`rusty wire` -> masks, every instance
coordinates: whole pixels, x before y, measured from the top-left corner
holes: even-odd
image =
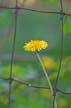
[[[17,4],[18,0],[16,0],[16,5],[15,16],[14,21],[15,19],[14,31],[14,35],[13,39],[12,50],[11,59],[10,68],[10,72],[9,85],[9,99],[8,108],[11,108],[11,97],[12,85],[12,69],[13,65],[14,55],[15,48],[16,38],[17,26],[17,21],[18,13]]]
[[[56,89],[58,84],[60,72],[61,70],[62,61],[63,53],[63,40],[64,34],[63,30],[64,22],[64,15],[62,15],[60,16],[61,24],[61,42],[60,46],[61,44],[60,49],[60,55],[59,62],[59,66],[56,79],[55,82],[54,88],[53,99],[53,108],[55,108],[55,105],[54,105],[56,97],[56,93],[57,93]],[[62,12],[63,14],[63,5],[62,0],[60,0],[61,13]]]

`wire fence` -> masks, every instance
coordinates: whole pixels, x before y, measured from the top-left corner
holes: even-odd
[[[59,14],[60,15],[61,27],[61,39],[60,50],[59,65],[57,76],[55,82],[53,89],[54,90],[53,97],[53,108],[55,108],[54,103],[55,103],[55,99],[58,92],[59,92],[66,95],[70,95],[71,93],[71,92],[68,92],[60,90],[57,86],[58,85],[59,77],[61,69],[62,60],[63,52],[63,43],[64,39],[63,41],[64,33],[63,29],[64,23],[64,17],[67,16],[71,16],[71,14],[69,13],[64,12],[63,7],[63,5],[62,0],[60,0],[60,6],[61,10],[59,12],[49,11],[43,11],[32,9],[22,7],[24,8],[22,8],[18,6],[18,0],[16,0],[16,6],[14,7],[12,7],[0,5],[0,11],[1,9],[6,10],[15,10],[15,14],[13,19],[14,21],[14,25],[13,24],[12,26],[10,25],[11,27],[10,28],[9,33],[8,31],[7,36],[9,36],[10,32],[12,28],[12,27],[13,26],[14,26],[14,33],[13,42],[12,47],[11,58],[10,62],[11,60],[10,65],[10,74],[9,78],[1,77],[0,78],[0,79],[4,80],[8,80],[9,82],[9,92],[8,97],[9,95],[8,100],[8,108],[11,108],[11,100],[12,86],[12,82],[14,81],[27,86],[30,87],[40,89],[40,88],[43,89],[51,89],[49,87],[45,86],[34,85],[24,81],[20,80],[17,78],[12,77],[13,72],[12,69],[14,60],[14,56],[15,48],[16,40],[17,26],[18,20],[17,22],[18,12],[20,10],[24,10],[33,11],[35,14],[35,12],[39,13],[54,14]],[[6,39],[2,42],[5,44],[6,40]],[[2,49],[1,47],[0,49]]]

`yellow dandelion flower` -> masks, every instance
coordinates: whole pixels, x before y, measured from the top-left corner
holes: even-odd
[[[27,51],[33,51],[31,52],[39,51],[46,48],[47,46],[48,48],[48,43],[46,41],[40,40],[31,40],[30,42],[26,43],[26,44],[23,48]]]
[[[45,68],[49,70],[54,69],[55,62],[54,61],[52,58],[45,56],[43,58],[42,56],[42,61]]]

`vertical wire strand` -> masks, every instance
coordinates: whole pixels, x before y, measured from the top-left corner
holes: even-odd
[[[58,82],[61,69],[62,62],[63,52],[63,38],[64,34],[63,31],[64,19],[64,15],[65,14],[61,14],[61,19],[60,17],[61,21],[61,40],[60,53],[59,66],[57,75],[54,87],[53,102],[53,108],[55,108],[54,104],[56,99],[56,91]],[[62,0],[60,0],[61,13],[62,12],[63,13],[63,5]]]
[[[14,31],[14,36],[12,48],[12,52],[11,59],[10,68],[10,72],[9,85],[9,99],[8,108],[11,108],[11,97],[12,85],[12,70],[14,57],[15,46],[16,38],[17,25],[17,22],[18,10],[17,8],[18,0],[16,0],[16,5],[15,16],[15,20],[14,18],[15,22]]]

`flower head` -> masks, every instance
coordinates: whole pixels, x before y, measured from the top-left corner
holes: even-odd
[[[26,43],[26,44],[23,48],[27,51],[33,51],[31,52],[39,51],[46,48],[47,46],[48,48],[48,43],[46,41],[40,40],[31,40],[30,42]]]

